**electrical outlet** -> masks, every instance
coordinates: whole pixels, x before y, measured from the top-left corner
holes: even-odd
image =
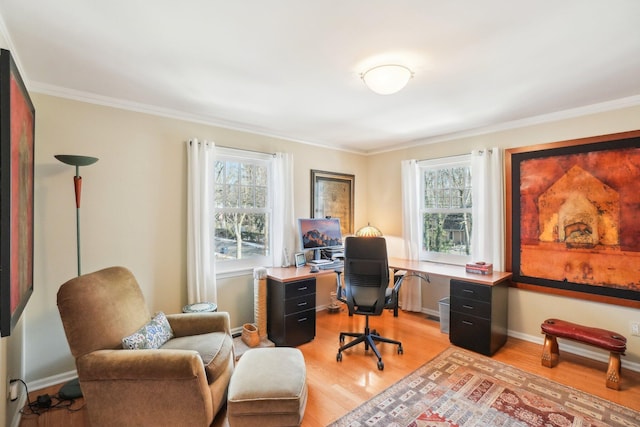
[[[640,336],[640,322],[630,322],[631,335],[634,336]]]
[[[13,402],[14,401],[18,399],[19,395],[19,386],[20,384],[18,380],[11,380],[9,381],[8,394],[8,399]]]

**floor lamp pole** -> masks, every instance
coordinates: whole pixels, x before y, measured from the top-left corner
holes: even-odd
[[[81,196],[82,178],[79,174],[79,167],[90,165],[98,161],[98,158],[85,156],[69,155],[55,155],[55,158],[64,163],[75,166],[74,186],[76,205],[76,232],[77,254],[77,273],[79,277],[81,274],[80,217],[80,204]],[[78,377],[64,384],[59,391],[59,396],[64,399],[75,399],[83,396]]]
[[[74,177],[74,186],[76,202],[76,230],[77,252],[77,275],[80,276],[81,274],[81,252],[80,225],[80,202],[81,196],[82,178],[79,174],[79,167],[80,166],[76,165],[76,174]]]

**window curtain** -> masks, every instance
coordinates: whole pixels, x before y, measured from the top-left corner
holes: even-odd
[[[472,210],[473,221],[472,244],[472,256],[474,261],[482,261],[493,264],[493,269],[497,271],[504,271],[505,236],[504,231],[505,226],[504,219],[504,195],[503,154],[501,150],[497,148],[472,151],[471,164],[473,205]]]
[[[273,266],[277,267],[290,265],[295,249],[295,235],[296,231],[295,224],[293,202],[293,187],[294,183],[293,176],[293,162],[292,155],[288,153],[275,153],[272,172],[273,210],[272,256],[273,260]]]
[[[405,160],[401,162],[402,186],[403,224],[403,237],[405,244],[405,253],[408,259],[414,260],[418,260],[420,255],[419,241],[420,233],[420,216],[419,207],[420,199],[419,170],[417,160]],[[402,309],[406,311],[422,311],[421,279],[417,277],[407,276],[402,285],[399,296],[399,303]]]
[[[211,239],[211,227],[213,215],[213,177],[215,153],[215,142],[193,139],[187,142],[187,183],[188,187],[187,204],[187,277],[188,303],[191,304],[204,301],[217,303],[217,297],[214,254]]]

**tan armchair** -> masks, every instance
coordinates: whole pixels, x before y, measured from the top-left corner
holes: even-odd
[[[75,359],[81,388],[84,396],[91,425],[100,426],[173,426],[177,425],[206,426],[211,424],[220,408],[226,403],[226,392],[234,367],[233,344],[228,313],[221,312],[211,313],[170,314],[166,316],[174,336],[158,349],[131,350],[122,348],[122,339],[132,334],[150,321],[151,317],[136,279],[130,271],[121,267],[112,267],[72,279],[61,286],[57,296],[58,307],[71,352]]]

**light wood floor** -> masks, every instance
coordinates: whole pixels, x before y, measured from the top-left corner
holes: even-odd
[[[390,312],[370,319],[370,325],[382,335],[403,341],[404,354],[397,355],[394,346],[384,344],[379,346],[385,365],[384,371],[377,370],[375,357],[369,352],[365,354],[363,345],[357,346],[343,353],[343,362],[336,362],[339,331],[360,331],[364,326],[363,316],[349,317],[344,311],[337,314],[319,312],[317,316],[316,338],[311,342],[300,346],[306,361],[309,392],[303,427],[325,426],[404,377],[438,354],[449,346],[448,335],[441,333],[438,322],[427,319],[424,314],[400,312],[399,317],[395,319]],[[606,364],[562,352],[562,341],[560,345],[561,358],[558,366],[552,369],[541,366],[540,358],[542,349],[540,345],[509,337],[505,346],[496,353],[492,358],[640,411],[640,373],[624,370],[624,356],[621,391],[615,391],[605,387]],[[38,417],[22,417],[21,427],[45,426],[50,427],[82,427],[88,425],[85,409],[74,412],[61,409],[48,412]],[[223,410],[214,422],[214,427],[224,427],[228,425]],[[31,400],[44,393],[55,394],[59,387],[31,392]],[[83,403],[80,399],[72,408],[81,407]]]

